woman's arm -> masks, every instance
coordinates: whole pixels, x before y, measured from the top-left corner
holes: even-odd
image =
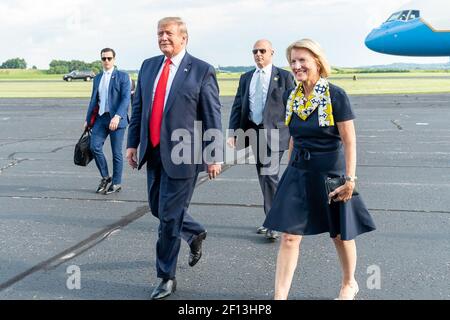
[[[354,124],[353,120],[347,120],[349,121],[337,122],[338,130],[342,140],[344,147],[344,151],[346,166],[346,176],[355,177],[356,169],[356,136],[355,131]],[[345,185],[338,188],[333,192],[329,196],[337,201],[348,201],[352,196],[353,190],[355,186],[355,181],[346,181]]]

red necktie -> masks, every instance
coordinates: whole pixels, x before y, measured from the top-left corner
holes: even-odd
[[[160,142],[160,135],[162,120],[163,110],[165,98],[166,90],[167,83],[169,75],[171,60],[167,59],[165,63],[159,79],[157,85],[154,98],[153,103],[150,121],[150,140],[153,147],[156,147]]]

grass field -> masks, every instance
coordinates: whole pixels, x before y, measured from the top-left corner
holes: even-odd
[[[345,89],[348,94],[358,95],[367,94],[401,94],[424,93],[450,93],[450,73],[446,72],[401,72],[397,73],[358,73],[334,74],[329,78],[331,82]],[[48,97],[59,98],[86,98],[90,97],[93,82],[75,81],[69,83],[62,80],[62,75],[49,75],[42,71],[38,70],[0,70],[0,98],[44,98]],[[240,74],[225,73],[223,74],[218,74],[218,78],[221,96],[234,96],[237,89]],[[355,74],[358,80],[352,79]]]

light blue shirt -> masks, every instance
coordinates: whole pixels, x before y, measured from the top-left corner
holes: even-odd
[[[249,117],[254,123],[258,124],[262,123],[263,113],[264,109],[270,82],[272,71],[272,64],[270,64],[261,69],[257,68],[253,74],[251,79],[249,91],[250,113]],[[256,87],[259,81],[258,77],[260,77],[261,82],[259,83],[260,87],[258,88]]]
[[[103,73],[99,86],[99,101],[100,99],[99,113],[100,117],[103,113],[110,111],[108,100],[109,92],[109,86],[111,77],[113,70],[105,71],[104,69]]]

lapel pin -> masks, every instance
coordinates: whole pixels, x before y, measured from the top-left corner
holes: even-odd
[[[187,72],[189,70],[186,68],[185,67],[184,72]]]
[[[278,81],[278,77],[274,77],[274,81]]]

